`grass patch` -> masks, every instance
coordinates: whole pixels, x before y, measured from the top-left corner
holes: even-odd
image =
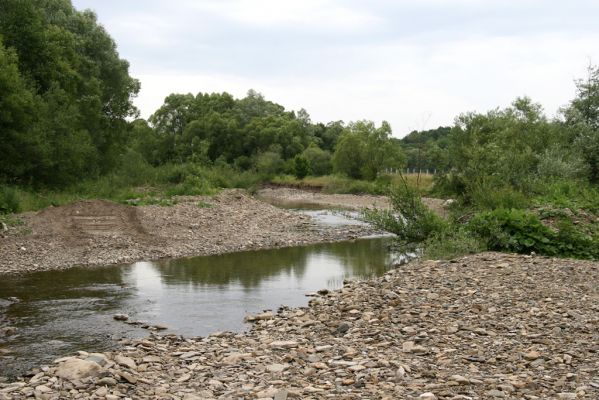
[[[7,204],[0,210],[0,214],[39,210],[51,206],[58,206],[89,199],[104,199],[137,206],[150,205],[170,206],[176,203],[176,196],[191,195],[215,195],[223,188],[242,188],[251,189],[263,182],[264,178],[255,172],[249,171],[241,172],[227,165],[215,166],[204,166],[196,164],[171,164],[158,167],[153,167],[143,162],[125,164],[120,170],[97,179],[84,181],[62,190],[38,190],[9,186],[0,186],[0,204]]]
[[[402,175],[382,174],[375,181],[358,180],[336,175],[328,175],[315,177],[309,176],[299,179],[291,175],[282,175],[276,176],[269,181],[273,184],[300,188],[317,189],[325,193],[338,194],[360,194],[387,195],[391,188],[403,184],[402,179]],[[403,176],[408,186],[414,189],[422,195],[429,194],[433,186],[433,175],[421,174],[408,174]]]

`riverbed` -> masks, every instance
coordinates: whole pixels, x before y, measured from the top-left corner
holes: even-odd
[[[280,306],[305,306],[309,299],[305,295],[323,288],[333,290],[341,287],[346,279],[365,278],[383,275],[392,262],[393,254],[388,251],[390,238],[372,238],[352,241],[266,250],[240,252],[211,256],[137,263],[103,268],[72,268],[64,271],[40,272],[18,277],[10,277],[0,281],[0,292],[5,300],[0,303],[0,316],[3,326],[15,327],[17,331],[0,342],[0,347],[6,351],[0,363],[0,375],[18,375],[37,365],[47,363],[56,358],[79,351],[104,351],[114,348],[120,339],[145,337],[149,330],[141,328],[141,323],[152,329],[155,324],[168,329],[164,332],[180,334],[187,337],[204,336],[217,331],[242,331],[247,327],[243,322],[245,316],[266,310],[276,310]],[[114,314],[127,314],[136,325],[114,320]]]

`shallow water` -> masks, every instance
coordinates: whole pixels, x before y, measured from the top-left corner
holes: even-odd
[[[115,347],[117,339],[147,336],[148,331],[113,319],[115,313],[127,313],[132,319],[169,326],[168,332],[190,336],[204,336],[212,332],[224,330],[241,331],[247,326],[242,323],[245,315],[268,309],[276,310],[279,306],[306,306],[308,299],[305,294],[323,288],[335,289],[341,287],[344,279],[377,276],[383,274],[391,263],[393,255],[388,248],[390,238],[374,238],[346,242],[247,252],[155,262],[138,262],[130,265],[99,268],[75,268],[63,271],[33,273],[22,277],[4,278],[0,283],[0,326],[15,326],[18,335],[0,339],[0,361],[0,375],[12,376],[78,350],[103,351]],[[18,302],[7,301],[11,297],[19,298]]]

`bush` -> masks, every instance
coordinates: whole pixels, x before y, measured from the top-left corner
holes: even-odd
[[[521,192],[509,187],[503,187],[497,188],[481,186],[471,191],[469,200],[474,207],[480,210],[493,210],[502,208],[509,209],[525,209],[529,207],[530,203],[530,198]]]
[[[294,172],[295,176],[299,179],[302,179],[308,175],[311,171],[310,165],[307,160],[307,159],[302,156],[296,156],[294,160]]]
[[[440,234],[449,228],[448,223],[432,211],[422,202],[418,190],[410,186],[404,181],[403,185],[393,188],[390,192],[390,198],[392,205],[392,210],[365,210],[363,214],[366,220],[370,222],[378,228],[396,234],[398,239],[402,245],[414,246],[423,242],[435,234]]]
[[[21,207],[19,198],[17,190],[13,188],[8,186],[0,185],[0,214],[16,213],[21,211]]]
[[[487,249],[484,242],[479,238],[475,237],[472,233],[462,227],[457,227],[456,229],[448,230],[439,233],[435,233],[424,242],[423,251],[422,255],[424,259],[451,259],[468,254],[472,254],[484,251]]]
[[[540,220],[537,215],[530,212],[519,210],[498,209],[493,211],[478,214],[469,222],[468,227],[473,234],[479,236],[490,250],[523,253],[535,252],[542,255],[595,259],[599,258],[599,238],[578,230],[568,218],[563,218],[558,222],[556,230],[544,225]]]

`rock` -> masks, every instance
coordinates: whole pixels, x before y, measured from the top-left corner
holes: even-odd
[[[129,320],[130,317],[126,314],[117,314],[113,315],[113,318],[118,321],[125,321]]]
[[[288,396],[288,392],[285,390],[280,390],[275,393],[273,400],[287,400]]]
[[[118,381],[113,378],[109,377],[106,377],[99,379],[97,383],[99,384],[97,385],[113,386],[117,385]]]
[[[281,348],[283,349],[294,348],[298,346],[298,342],[294,341],[286,340],[283,341],[274,341],[270,343],[270,347],[273,348]]]
[[[103,367],[104,366],[108,363],[108,359],[107,358],[104,354],[100,353],[92,353],[88,355],[88,357],[84,360],[94,362]]]
[[[137,379],[135,376],[127,372],[121,371],[119,371],[119,375],[128,382],[132,384],[136,384],[138,380]]]
[[[487,391],[485,394],[486,396],[494,398],[504,398],[506,397],[505,393],[501,391],[496,389],[494,389]]]
[[[460,375],[452,375],[449,379],[456,382],[461,385],[466,385],[470,384],[470,380]]]
[[[98,376],[102,371],[101,367],[97,362],[83,360],[74,358],[61,362],[58,366],[55,373],[56,376],[64,379],[73,381],[76,380],[80,380],[84,378]]]
[[[288,365],[282,364],[271,364],[266,367],[267,371],[273,373],[279,373],[283,371],[288,368]]]
[[[524,355],[524,357],[526,360],[533,361],[541,357],[540,353],[539,353],[536,351],[530,351]]]
[[[265,320],[269,320],[274,318],[274,314],[271,312],[265,312],[260,314],[254,315],[250,315],[246,316],[245,320],[248,322],[260,321]]]
[[[430,392],[428,392],[421,394],[419,397],[419,399],[428,400],[437,400],[437,396]]]
[[[344,322],[341,322],[337,327],[335,332],[338,334],[345,334],[350,329],[350,325],[348,323]]]
[[[118,364],[122,366],[124,366],[130,369],[135,370],[137,369],[137,365],[133,359],[125,356],[119,355],[117,355],[114,359],[114,361]]]
[[[577,398],[577,394],[576,393],[572,393],[562,392],[563,393],[558,393],[557,396],[558,399],[564,399],[568,400],[570,399],[574,400]]]

